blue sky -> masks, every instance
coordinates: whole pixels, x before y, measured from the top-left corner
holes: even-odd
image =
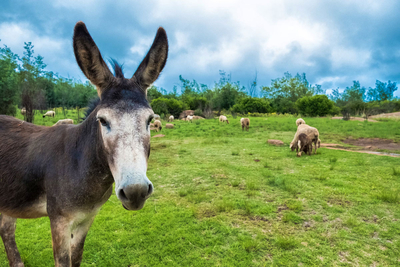
[[[272,79],[280,77],[287,71],[293,74],[305,72],[311,84],[321,84],[323,89],[342,88],[352,85],[352,80],[357,80],[365,87],[374,87],[375,81],[400,81],[400,1],[312,1],[208,1],[152,1],[64,1],[2,1],[0,10],[0,46],[5,44],[18,54],[22,54],[24,42],[33,42],[35,53],[43,56],[48,69],[67,77],[86,80],[75,62],[72,47],[72,35],[75,22],[83,20],[105,59],[113,58],[122,63],[127,77],[132,75],[148,50],[159,26],[163,26],[167,31],[170,47],[167,65],[155,85],[170,90],[179,83],[179,76],[212,86],[219,78],[219,69],[232,74],[232,80],[247,86],[257,73],[259,85],[270,85]]]

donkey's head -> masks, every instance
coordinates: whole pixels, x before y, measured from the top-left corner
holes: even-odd
[[[112,174],[114,178],[116,195],[127,210],[137,210],[142,208],[146,199],[153,193],[153,186],[146,174],[147,168],[147,162],[150,152],[150,123],[154,114],[146,98],[147,89],[158,77],[166,62],[168,51],[168,43],[165,30],[160,27],[149,51],[132,78],[126,79],[123,75],[121,68],[115,63],[115,76],[111,73],[83,22],[78,22],[75,27],[73,41],[74,51],[77,62],[85,75],[97,88],[100,102],[91,115],[97,118],[101,147],[104,151]]]

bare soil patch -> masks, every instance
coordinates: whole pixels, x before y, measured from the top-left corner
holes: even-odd
[[[392,140],[388,139],[372,138],[362,138],[356,139],[348,138],[342,141],[345,143],[361,147],[362,147],[362,150],[385,150],[396,151],[400,151],[400,143],[397,143]]]
[[[364,118],[356,117],[350,117],[350,120],[357,121],[365,121],[365,119]],[[368,122],[378,122],[378,121],[371,118],[374,116],[370,116],[368,120]],[[343,117],[332,117],[332,119],[343,119]]]
[[[391,113],[386,113],[370,116],[369,118],[375,119],[378,118],[400,118],[400,112],[395,112]]]
[[[364,149],[362,150],[352,150],[348,148],[346,148],[338,144],[331,144],[327,143],[325,144],[321,144],[321,148],[322,147],[329,149],[338,150],[344,151],[361,153],[372,154],[381,156],[400,157],[400,155],[398,154],[392,153],[388,153],[373,151],[374,147],[369,145],[362,147],[356,148],[359,149]],[[396,150],[400,150],[400,148],[396,148],[398,149],[393,149]],[[356,140],[357,142],[357,139],[350,139],[352,140]],[[377,149],[383,149],[381,148],[374,148]],[[382,140],[386,140],[384,139],[379,139]],[[399,145],[400,144],[396,143],[394,144],[398,144]],[[378,139],[380,138],[375,138]]]

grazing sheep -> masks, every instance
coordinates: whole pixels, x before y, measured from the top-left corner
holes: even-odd
[[[219,117],[219,122],[227,122],[225,123],[229,124],[229,122],[226,116],[222,115]]]
[[[156,120],[161,120],[160,116],[158,114],[154,114],[153,118],[154,122]]]
[[[74,121],[71,119],[63,119],[58,121],[57,120],[57,124],[56,122],[53,126],[65,124],[74,124]]]
[[[301,157],[302,153],[303,152],[308,153],[310,156],[312,152],[312,141],[305,133],[301,133],[298,137],[298,140],[297,147],[300,148],[300,151],[296,153],[298,157]]]
[[[247,132],[249,129],[250,122],[249,118],[241,118],[240,122],[242,127],[242,132],[244,129],[245,127]]]
[[[47,111],[43,116],[44,119],[46,116],[53,117],[55,116],[55,111]]]
[[[189,115],[190,116],[187,116],[186,120],[192,122],[193,120],[193,116]]]
[[[301,118],[300,118],[296,120],[296,125],[298,126],[302,124],[306,124],[304,120]]]
[[[170,122],[174,121],[174,116],[172,115],[170,116],[169,117],[168,122]]]
[[[319,139],[319,133],[317,129],[306,124],[303,124],[299,125],[296,133],[294,137],[294,138],[290,144],[290,147],[293,152],[295,148],[297,153],[298,151],[298,136],[303,133],[307,135],[310,140],[314,143],[315,149],[314,153],[316,153],[318,141]]]
[[[159,120],[155,120],[154,125],[154,127],[157,132],[161,131],[162,127],[161,121]]]
[[[24,106],[21,110],[21,114],[24,115],[26,114],[26,110]]]
[[[167,123],[165,127],[168,129],[173,129],[174,128],[174,124]]]

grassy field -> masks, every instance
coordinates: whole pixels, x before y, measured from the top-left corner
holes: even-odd
[[[400,158],[325,149],[319,149],[317,155],[298,157],[288,147],[296,130],[295,117],[289,116],[251,118],[250,132],[242,132],[239,122],[240,118],[230,118],[231,124],[219,124],[217,120],[201,120],[190,123],[182,121],[174,121],[175,129],[163,129],[160,133],[166,137],[152,139],[148,176],[155,186],[155,192],[142,210],[134,212],[125,211],[114,194],[102,208],[88,234],[82,266],[400,266]],[[376,123],[334,120],[327,118],[304,118],[308,124],[318,128],[323,143],[339,143],[350,135],[354,138],[367,137],[390,138],[400,143],[400,121],[388,121]],[[54,266],[52,254],[50,230],[48,217],[34,220],[18,220],[17,233],[17,243],[26,266]],[[0,244],[0,266],[8,266],[3,244]],[[285,146],[278,147],[267,144],[267,139],[279,139],[285,142]]]
[[[74,124],[76,124],[80,122],[84,116],[84,111],[85,113],[86,108],[79,109],[79,117],[78,114],[78,109],[65,109],[65,114],[63,109],[61,108],[57,108],[53,109],[48,109],[55,111],[55,117],[47,117],[43,118],[43,114],[46,113],[47,110],[40,111],[38,110],[35,111],[34,119],[34,123],[38,125],[52,126],[53,125],[59,120],[64,119],[72,119],[74,120]],[[19,110],[18,109],[16,116],[16,118],[23,120],[24,120],[24,116],[21,114]]]

